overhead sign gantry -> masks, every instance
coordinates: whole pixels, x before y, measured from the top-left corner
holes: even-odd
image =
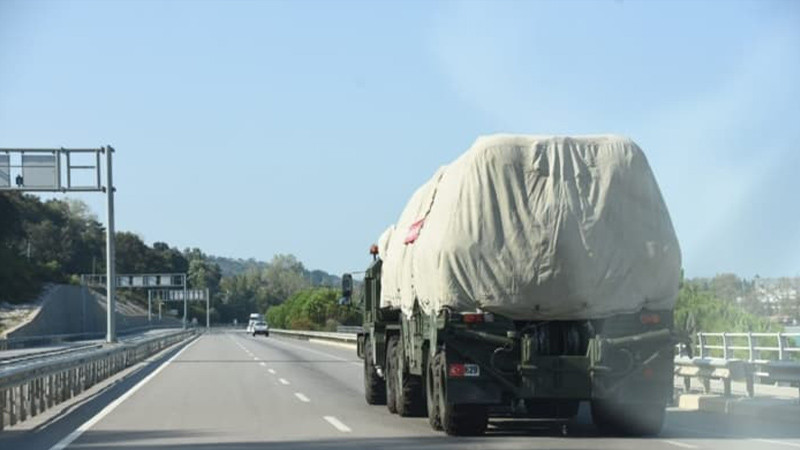
[[[41,192],[104,192],[107,198],[106,249],[106,278],[113,281],[107,284],[107,327],[106,342],[116,342],[115,312],[116,308],[115,297],[116,281],[115,272],[114,208],[114,190],[112,175],[112,156],[114,149],[108,146],[94,149],[67,149],[63,148],[47,149],[0,148],[0,191]],[[104,159],[106,184],[102,185],[101,166]]]

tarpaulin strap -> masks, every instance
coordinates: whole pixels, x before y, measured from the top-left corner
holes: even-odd
[[[445,170],[441,170],[435,184],[431,198],[427,208],[422,217],[422,218],[412,223],[405,238],[404,243],[406,245],[411,244],[417,240],[425,221],[431,210],[438,191],[439,182],[440,182],[444,174]]]

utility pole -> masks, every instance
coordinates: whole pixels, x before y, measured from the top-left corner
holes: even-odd
[[[106,342],[111,343],[116,342],[116,334],[115,313],[116,309],[115,294],[116,283],[115,262],[115,241],[114,218],[114,190],[112,174],[112,158],[113,148],[109,146],[105,147],[106,157],[106,166],[107,184],[106,188],[107,196],[107,237],[106,242],[107,264],[106,271],[107,280],[106,284],[107,290],[107,331]]]
[[[207,287],[205,291],[206,295],[206,328],[210,330],[210,299],[209,290]]]

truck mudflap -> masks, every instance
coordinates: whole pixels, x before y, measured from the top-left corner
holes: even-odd
[[[495,405],[501,403],[503,398],[503,391],[499,384],[490,379],[485,379],[473,380],[467,379],[449,378],[447,382],[447,389],[448,401],[457,404],[478,404]]]

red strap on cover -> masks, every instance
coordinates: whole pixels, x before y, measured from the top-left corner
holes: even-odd
[[[408,233],[403,243],[407,245],[416,241],[419,236],[422,227],[425,219],[421,219],[413,223],[409,228]]]

